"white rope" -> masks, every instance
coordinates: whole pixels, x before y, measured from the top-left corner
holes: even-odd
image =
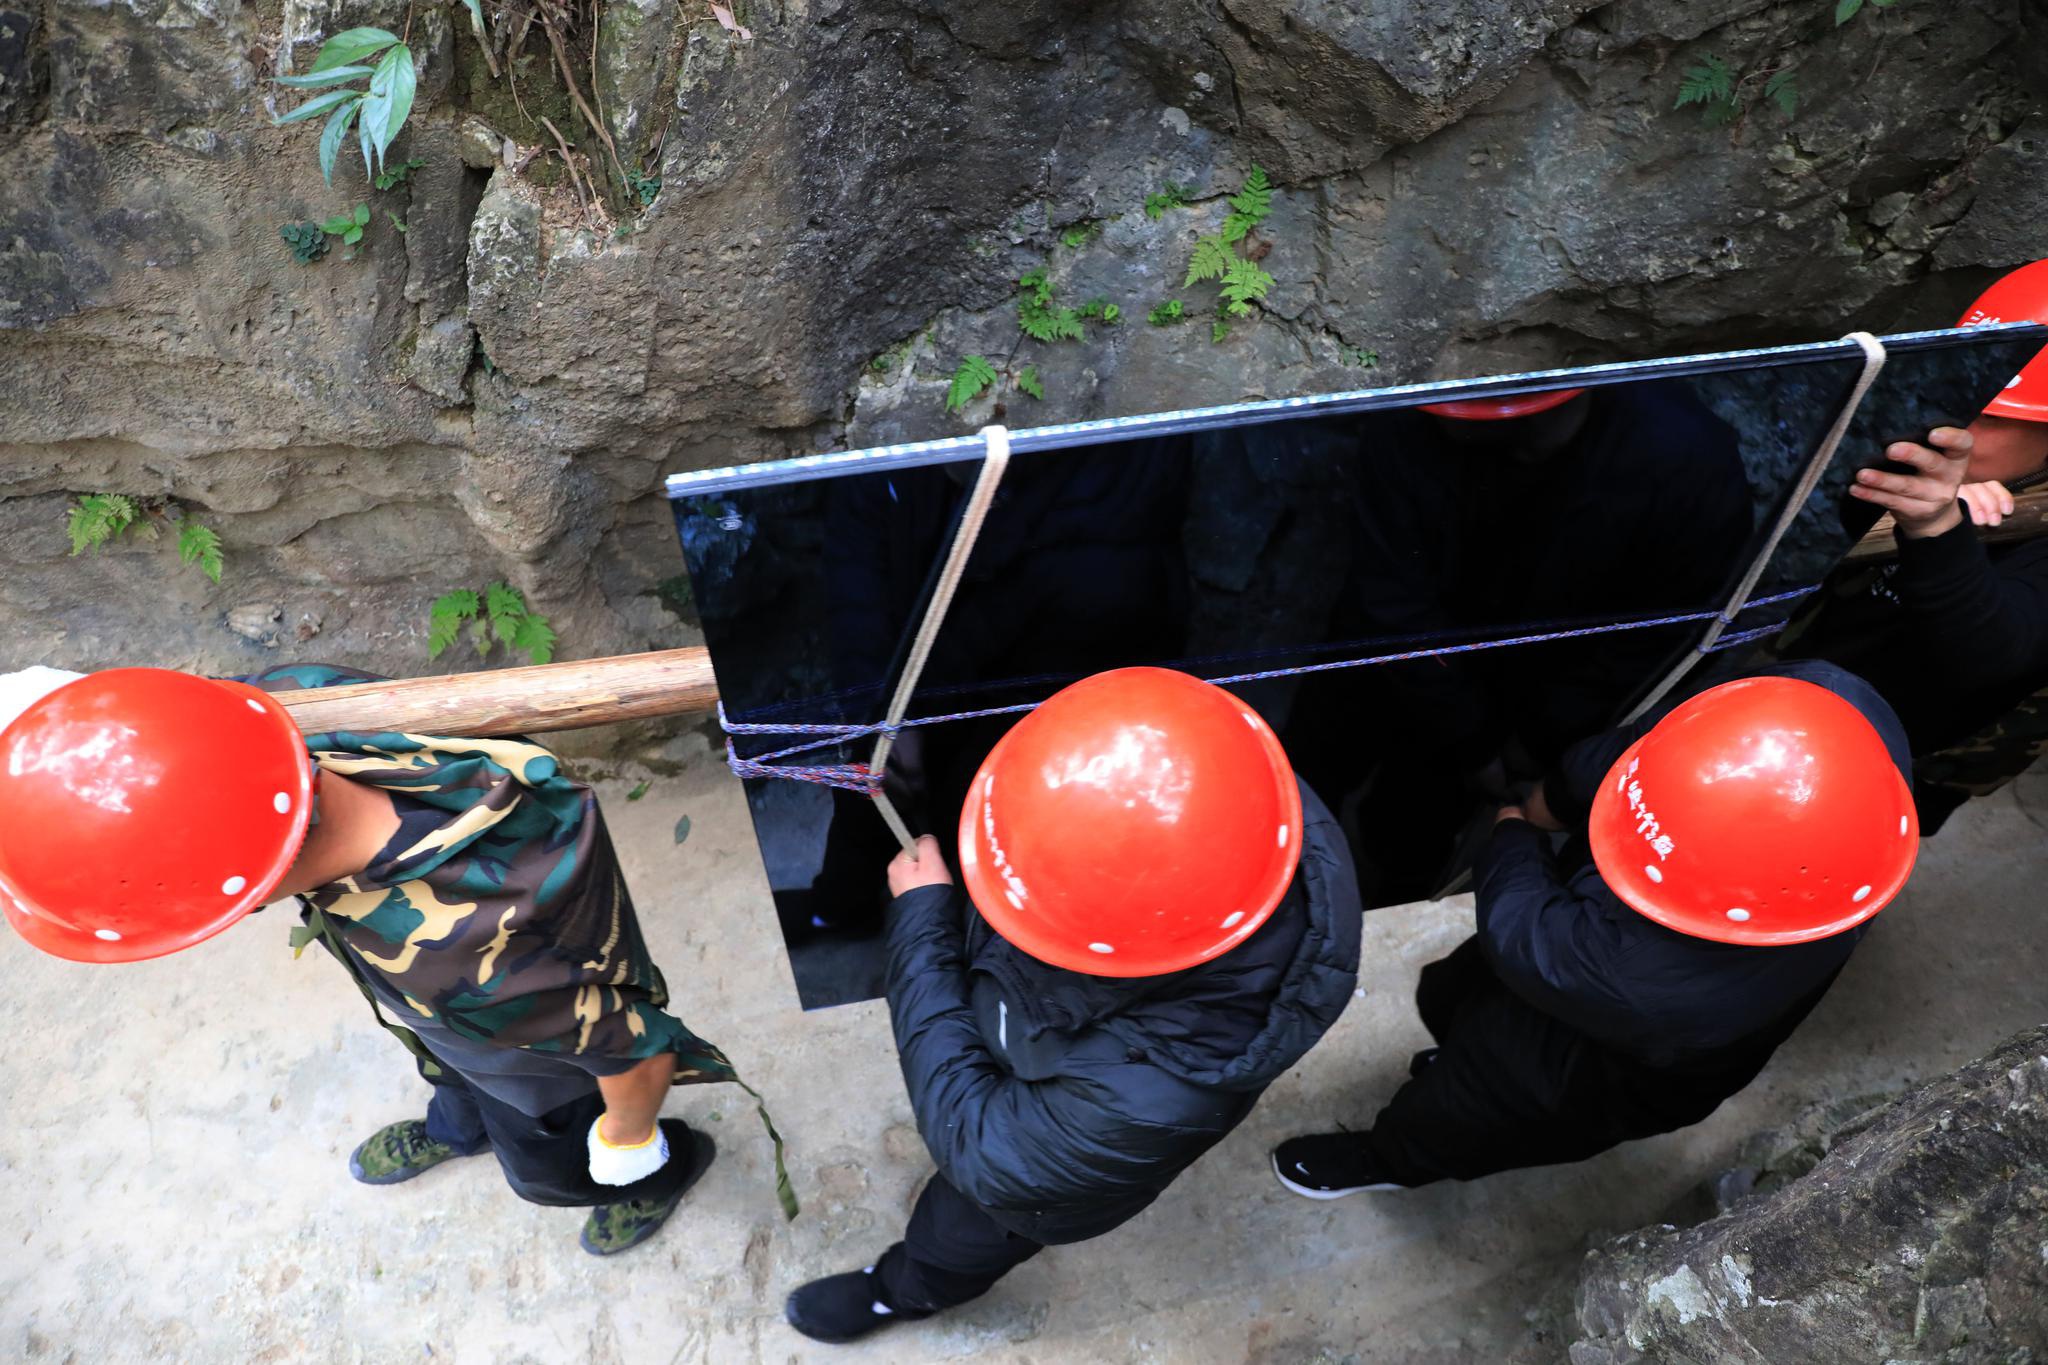
[[[1879,339],[1866,332],[1853,332],[1843,339],[1856,342],[1864,353],[1864,364],[1860,375],[1832,425],[1816,449],[1766,541],[1723,608],[1695,649],[1679,662],[1623,719],[1623,724],[1636,720],[1670,692],[1711,648],[1744,607],[1777,548],[1806,505],[1833,458],[1861,404],[1886,361],[1886,351]]]
[[[1002,425],[990,425],[980,431],[985,443],[984,460],[924,616],[905,663],[868,766],[877,781],[875,801],[885,822],[906,852],[915,853],[915,839],[880,785],[886,774],[886,764],[895,739],[894,728],[902,722],[1005,471],[1010,455],[1009,432]]]

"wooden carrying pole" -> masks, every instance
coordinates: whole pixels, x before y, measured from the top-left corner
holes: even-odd
[[[1977,537],[1986,543],[1997,543],[2048,536],[2048,487],[2026,491],[2015,497],[2015,511],[1996,526],[1977,528]],[[1845,556],[1846,563],[1864,563],[1889,558],[1897,554],[1893,518],[1887,513],[1873,527]]]
[[[275,693],[304,734],[330,730],[396,731],[444,736],[492,737],[589,727],[652,717],[709,712],[717,703],[717,689],[707,650],[701,647],[460,674]]]
[[[700,647],[596,659],[275,694],[305,733],[339,729],[388,730],[437,735],[487,737],[574,729],[653,717],[704,713],[713,710],[719,697],[707,650]],[[2020,494],[2014,514],[1998,525],[1977,532],[1988,543],[2048,536],[2048,488]],[[1848,563],[1871,562],[1896,553],[1890,517],[1886,517],[1847,554]]]

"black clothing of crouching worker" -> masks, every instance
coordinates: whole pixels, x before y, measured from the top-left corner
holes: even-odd
[[[1274,1152],[1275,1171],[1293,1191],[1317,1199],[1585,1159],[1619,1144],[1698,1123],[1750,1082],[1826,992],[1871,922],[1813,942],[1765,947],[1728,944],[1676,932],[1633,910],[1600,879],[1584,834],[1594,794],[1618,757],[1683,698],[1674,698],[1641,719],[1574,745],[1543,782],[1550,813],[1573,836],[1555,853],[1550,836],[1523,819],[1502,819],[1475,867],[1477,933],[1449,957],[1424,968],[1416,995],[1419,1014],[1439,1047],[1416,1058],[1411,1075],[1366,1131],[1293,1138]],[[1876,730],[1903,777],[1912,773],[1904,729],[1888,704],[1865,681],[1830,664],[1806,661],[1754,670],[1820,685],[1851,703]]]
[[[916,1122],[938,1168],[919,1198],[904,1237],[868,1268],[812,1282],[791,1295],[786,1314],[797,1329],[823,1341],[850,1341],[892,1321],[920,1318],[976,1297],[1046,1246],[1098,1238],[1138,1215],[1189,1166],[1247,1117],[1261,1093],[1309,1050],[1338,1017],[1355,986],[1362,912],[1348,851],[1328,811],[1303,784],[1304,847],[1294,880],[1266,924],[1231,951],[1188,970],[1155,977],[1111,978],[1082,975],[1035,960],[995,934],[957,886],[918,886],[892,901],[887,920],[890,1017]]]

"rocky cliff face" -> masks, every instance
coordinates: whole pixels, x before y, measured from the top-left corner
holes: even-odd
[[[1649,0],[1338,4],[1317,0],[1025,0],[994,6],[801,0],[739,6],[740,37],[695,0],[611,0],[577,58],[622,160],[615,169],[588,139],[533,38],[491,78],[461,7],[411,11],[391,0],[0,0],[0,666],[142,662],[240,670],[291,652],[400,673],[424,671],[427,603],[450,588],[509,580],[551,616],[572,655],[638,649],[688,638],[659,589],[681,569],[658,480],[665,471],[970,429],[996,412],[1013,425],[1446,375],[1945,323],[1994,270],[2043,254],[2048,182],[2042,7],[2031,0],[1909,0],[1838,27],[1820,0]],[[321,183],[310,126],[273,127],[279,70],[305,70],[323,37],[355,23],[405,27],[420,64],[419,108],[394,153],[425,161],[407,184],[376,192],[345,156],[332,188]],[[1255,245],[1276,282],[1260,315],[1212,342],[1213,285],[1181,286],[1189,251],[1255,163],[1279,186]],[[65,507],[83,492],[144,494],[218,528],[228,557],[219,587],[133,535],[81,560],[67,555]],[[1124,316],[1077,341],[1029,342],[1016,329],[1015,279],[1043,264],[1058,302],[1114,301]],[[277,227],[364,203],[376,213],[358,258],[294,263]],[[953,366],[969,352],[1043,377],[1042,402],[1004,383],[956,416],[940,402]],[[1673,106],[1683,70],[1712,54],[1729,64],[1741,113],[1727,124]],[[613,208],[578,214],[541,117],[572,139]],[[660,174],[650,206],[622,211],[620,173]],[[1799,95],[1789,119],[1762,91],[1784,69]],[[1174,297],[1194,320],[1153,328],[1145,313]],[[1186,187],[1187,207],[1142,212],[1169,183]]]
[[[1810,1171],[1695,1228],[1646,1230],[1614,1242],[1591,1255],[1578,1286],[1578,1339],[1569,1349],[1571,1365],[1621,1365],[1678,1360],[1714,1365],[1769,1361],[1937,1361],[1955,1365],[2034,1361],[2048,1351],[2048,1077],[2048,1028],[2016,1036],[1984,1059],[1862,1116],[1763,1146],[1757,1165],[1798,1168],[1819,1157]]]

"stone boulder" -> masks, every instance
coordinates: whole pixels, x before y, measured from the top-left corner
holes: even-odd
[[[1645,1229],[1590,1254],[1576,1294],[1580,1339],[1570,1347],[1570,1365],[1613,1365],[1681,1361],[1699,1365],[1752,1365],[1756,1362],[1942,1362],[1946,1365],[2014,1365],[2048,1356],[2048,1027],[2015,1036],[1986,1057],[1832,1130],[1809,1128],[1752,1147],[1744,1172],[1767,1191],[1739,1199],[1726,1214],[1693,1227]],[[1810,1171],[1781,1181],[1815,1156]],[[1739,1196],[1744,1180],[1722,1186]]]

